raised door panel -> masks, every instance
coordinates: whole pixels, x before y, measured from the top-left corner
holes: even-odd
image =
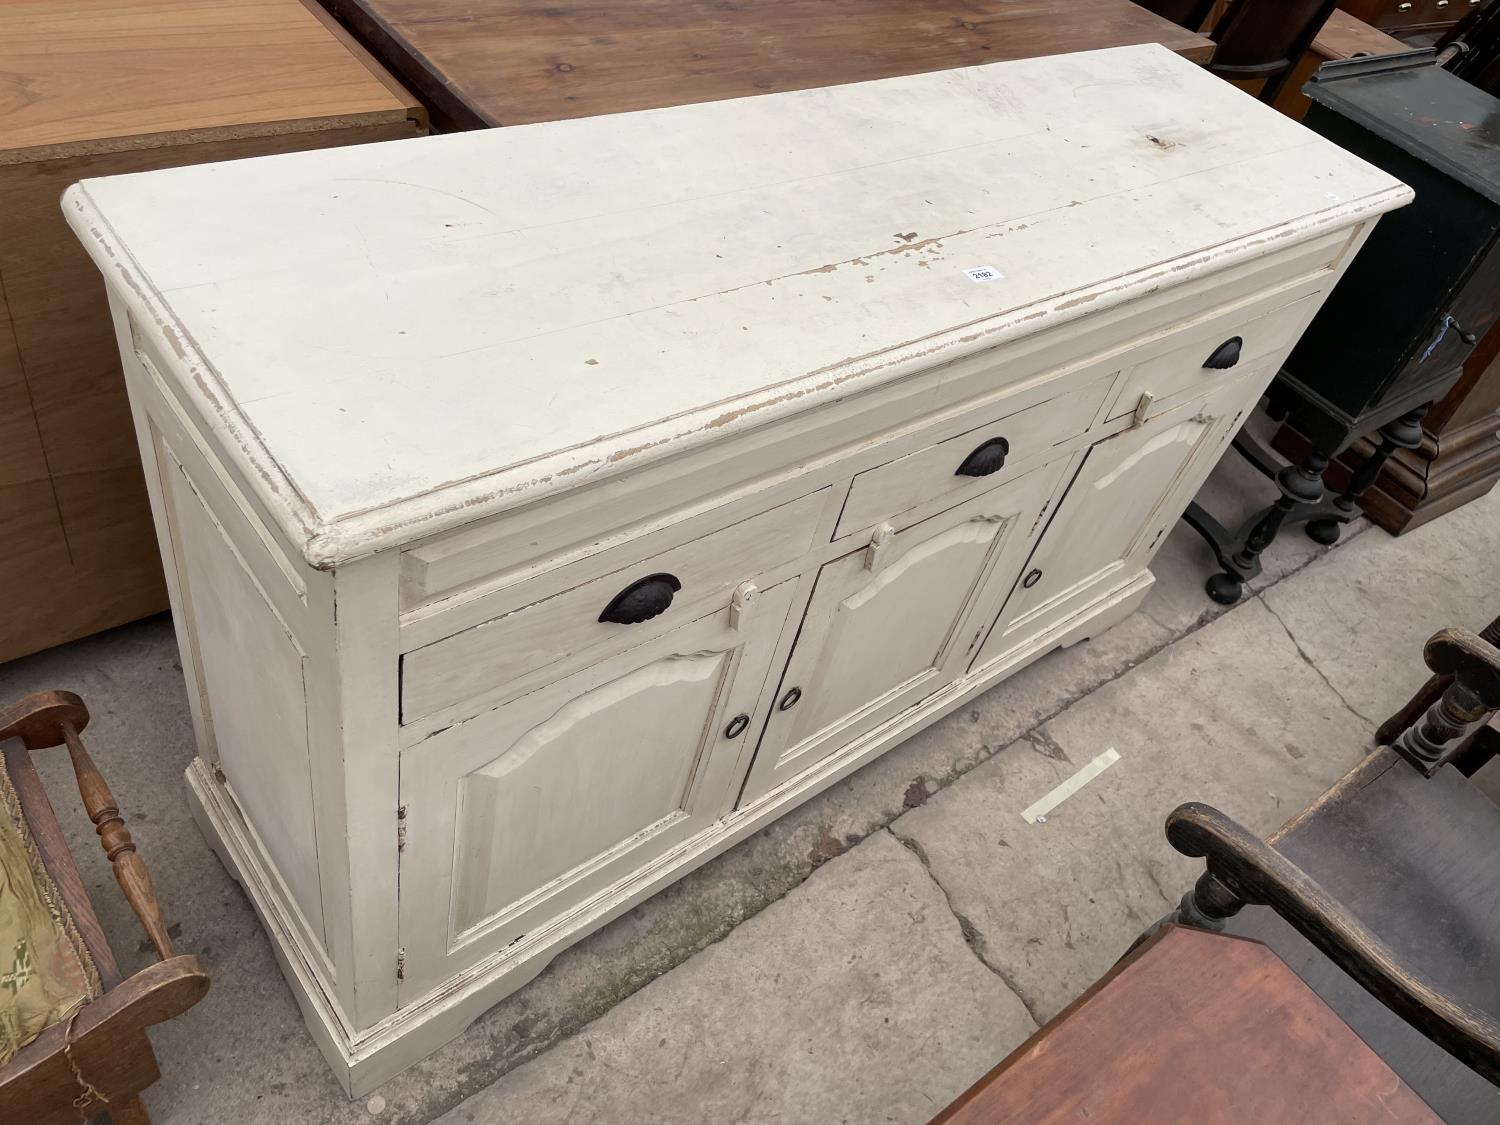
[[[1264,373],[1254,373],[1134,428],[1119,433],[1093,446],[974,663],[977,669],[1066,620],[1138,576],[1239,427],[1264,381]]]
[[[852,740],[951,681],[968,664],[968,656],[981,637],[971,622],[989,622],[1027,554],[1069,460],[1065,457],[968,502],[899,531],[881,524],[867,545],[822,567],[745,790],[745,801],[752,800],[822,762]]]
[[[315,825],[317,798],[309,748],[305,679],[307,657],[230,533],[204,501],[203,486],[193,480],[165,443],[156,438],[171,532],[180,561],[183,609],[192,625],[192,651],[183,655],[193,660],[204,703],[205,744],[199,750],[243,814],[249,830],[292,905],[297,926],[317,951],[326,949],[322,888]]]
[[[406,839],[401,862],[400,925],[405,956],[403,1004],[480,958],[560,923],[573,911],[589,910],[621,882],[657,862],[730,809],[745,768],[747,737],[769,704],[761,699],[772,654],[788,614],[795,583],[786,582],[760,595],[735,629],[725,609],[424,740],[403,752],[400,778]]]

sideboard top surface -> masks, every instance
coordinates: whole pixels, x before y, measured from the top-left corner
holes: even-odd
[[[0,165],[164,144],[399,121],[420,112],[414,101],[366,62],[363,53],[299,0],[253,0],[231,4],[220,0],[6,0],[0,4]]]
[[[64,197],[68,218],[146,334],[168,358],[167,378],[312,565],[328,567],[633,467],[1090,313],[1402,205],[1411,195],[1399,182],[1157,45],[1142,45],[673,108],[87,180]]]

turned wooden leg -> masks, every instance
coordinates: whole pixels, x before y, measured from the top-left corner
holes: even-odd
[[[1342,494],[1335,498],[1334,503],[1342,514],[1341,519],[1321,519],[1309,521],[1305,527],[1306,535],[1321,545],[1330,545],[1338,540],[1341,524],[1355,517],[1357,497],[1374,484],[1389,458],[1399,449],[1416,449],[1421,446],[1422,436],[1421,421],[1431,407],[1430,403],[1419,407],[1380,428],[1380,443],[1375,451],[1361,463],[1351,476]]]
[[[1322,476],[1328,465],[1327,459],[1315,451],[1309,453],[1299,466],[1287,466],[1276,474],[1275,480],[1282,495],[1271,507],[1267,508],[1249,528],[1224,572],[1210,577],[1204,587],[1213,601],[1226,605],[1234,604],[1241,596],[1245,579],[1260,573],[1260,556],[1277,537],[1284,522],[1298,507],[1319,502],[1323,495]]]
[[[1452,675],[1435,674],[1416,692],[1406,704],[1382,723],[1376,734],[1377,744],[1389,745],[1421,717],[1443,694],[1452,681]],[[1500,648],[1500,616],[1481,629],[1478,636],[1491,645]]]
[[[1468,734],[1492,712],[1500,708],[1500,651],[1482,638],[1464,630],[1442,630],[1431,639],[1424,650],[1424,657],[1432,671],[1447,679],[1447,686],[1419,719],[1388,744],[1408,762],[1429,777],[1454,756]]]
[[[112,793],[82,744],[72,723],[64,719],[61,725],[86,811],[93,823],[122,890],[163,960],[175,956],[145,863],[139,855]]]
[[[1176,913],[1176,920],[1181,924],[1214,932],[1223,932],[1226,919],[1238,913],[1246,903],[1231,891],[1210,871],[1205,871],[1196,882],[1193,888],[1185,894]]]

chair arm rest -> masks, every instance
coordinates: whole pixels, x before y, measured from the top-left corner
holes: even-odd
[[[1208,872],[1243,903],[1268,906],[1367,991],[1406,1022],[1492,1083],[1500,1085],[1500,1024],[1491,1016],[1432,988],[1404,968],[1392,950],[1296,864],[1220,811],[1198,802],[1180,806],[1167,817],[1167,838],[1175,849],[1186,856],[1206,859]]]
[[[29,750],[48,748],[64,743],[60,724],[65,720],[71,722],[76,731],[81,731],[87,726],[90,716],[81,698],[72,692],[52,690],[32,693],[12,703],[0,707],[0,740],[15,737],[20,738]]]

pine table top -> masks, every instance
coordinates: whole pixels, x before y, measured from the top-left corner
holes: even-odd
[[[423,112],[325,13],[295,0],[7,0],[0,4],[0,164],[163,145],[399,121]]]

